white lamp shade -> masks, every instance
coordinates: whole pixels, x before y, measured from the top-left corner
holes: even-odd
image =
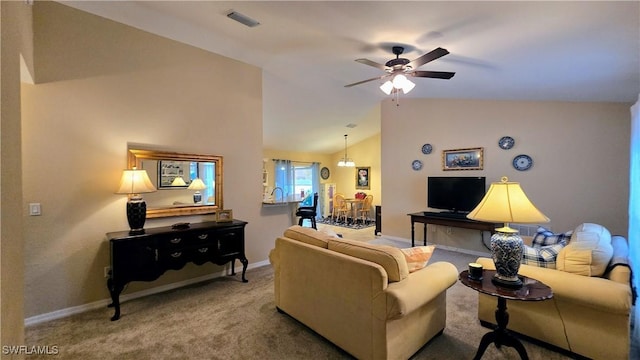
[[[206,185],[205,184],[200,178],[195,178],[188,187],[188,189],[193,190],[201,190],[206,189]]]
[[[394,87],[392,82],[390,81],[386,81],[385,83],[380,86],[381,91],[383,91],[386,95],[390,95]]]
[[[119,194],[135,194],[155,192],[156,189],[151,182],[146,170],[139,170],[133,169],[124,170],[121,179],[120,184],[116,193]]]
[[[399,89],[403,88],[403,87],[408,80],[405,75],[399,74],[393,78],[393,87],[397,89]]]
[[[188,185],[186,183],[181,176],[178,176],[172,181],[171,186],[184,186]]]
[[[415,83],[407,79],[406,79],[402,87],[403,93],[406,94],[410,92],[415,86]]]
[[[355,163],[350,159],[342,159],[338,162],[337,166],[342,167],[354,167],[355,165]]]
[[[503,177],[501,182],[492,183],[489,189],[481,201],[467,216],[467,218],[480,221],[492,222],[517,223],[537,223],[548,222],[549,218],[544,215],[526,196],[519,183],[515,182],[508,182],[507,178]]]

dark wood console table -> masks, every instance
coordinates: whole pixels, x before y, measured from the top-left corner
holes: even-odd
[[[193,223],[187,228],[175,229],[171,226],[145,229],[145,233],[132,235],[128,231],[112,232],[106,234],[110,243],[111,269],[107,282],[107,286],[113,302],[108,306],[116,309],[111,321],[119,320],[120,310],[119,296],[125,285],[132,281],[154,281],[169,269],[177,270],[181,269],[189,262],[199,265],[209,262],[221,265],[231,262],[232,275],[235,274],[235,258],[243,264],[242,281],[247,282],[245,275],[248,263],[244,250],[244,229],[247,222],[236,220],[229,222],[211,222]]]
[[[430,224],[446,226],[462,228],[474,229],[482,231],[488,231],[493,234],[495,232],[495,228],[503,225],[499,224],[477,221],[469,219],[460,215],[456,215],[438,212],[430,212],[425,211],[421,212],[407,214],[411,217],[411,233],[412,247],[415,246],[415,230],[414,226],[416,222],[424,224],[423,237],[425,247],[427,244],[427,224]]]

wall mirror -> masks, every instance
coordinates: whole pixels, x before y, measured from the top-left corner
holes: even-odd
[[[177,153],[156,150],[128,149],[128,168],[145,169],[158,192],[144,194],[144,198],[147,205],[147,218],[208,214],[215,213],[217,209],[223,209],[223,156],[210,155]]]

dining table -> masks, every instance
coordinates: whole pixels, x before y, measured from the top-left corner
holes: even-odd
[[[349,204],[349,211],[351,214],[352,222],[355,223],[357,215],[357,211],[361,206],[364,201],[364,198],[361,199],[357,198],[345,198],[345,202]]]

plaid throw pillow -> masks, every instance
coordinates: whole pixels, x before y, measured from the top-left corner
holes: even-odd
[[[574,231],[569,231],[562,233],[555,234],[549,230],[543,227],[538,227],[537,231],[532,240],[532,247],[536,248],[546,246],[560,244],[567,245],[573,232]]]
[[[566,244],[566,242],[557,244],[539,247],[532,247],[525,245],[523,257],[520,264],[526,264],[534,266],[555,269],[556,267],[556,259],[559,253]]]

